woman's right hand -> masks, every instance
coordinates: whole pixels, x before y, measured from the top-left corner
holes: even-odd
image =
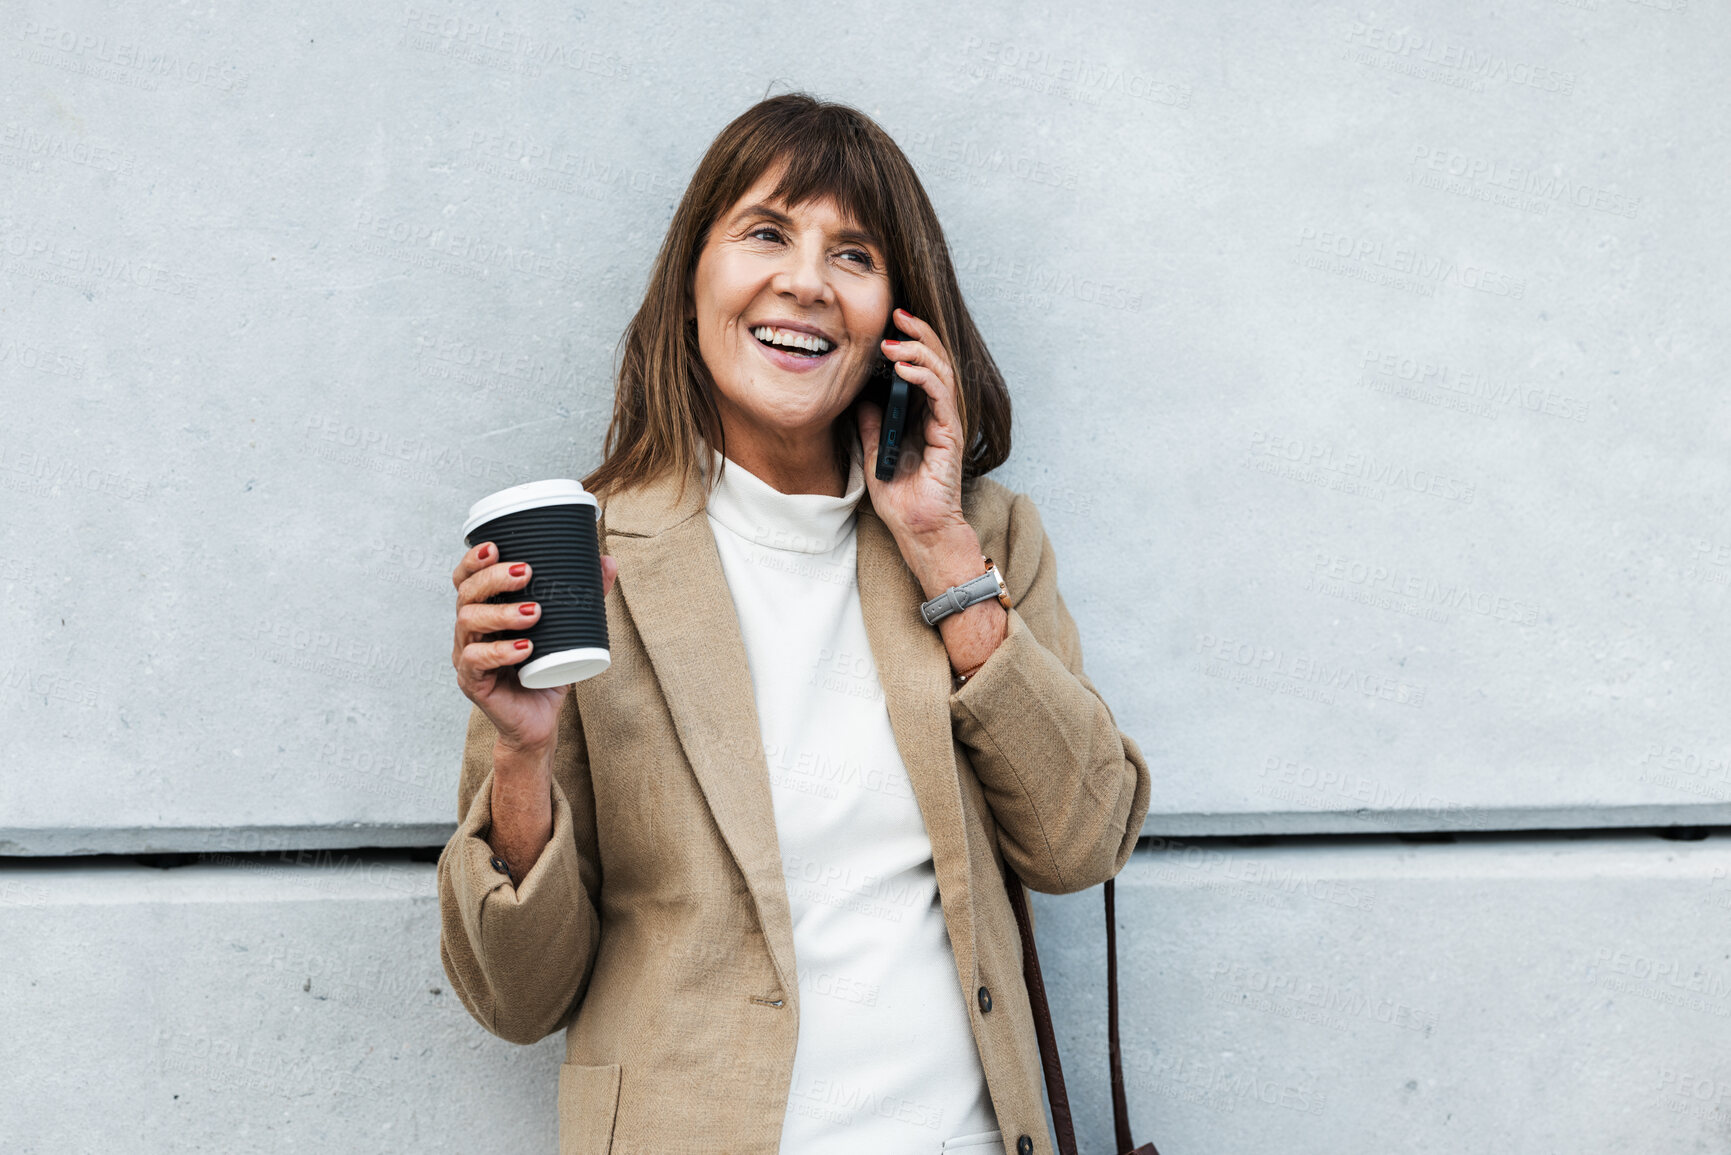
[[[538,621],[541,607],[532,601],[489,604],[487,599],[501,592],[526,587],[532,575],[528,563],[501,563],[493,542],[483,542],[465,553],[452,575],[458,594],[453,659],[460,691],[484,711],[493,724],[502,744],[523,751],[545,751],[553,746],[559,709],[569,685],[536,690],[524,688],[510,668],[528,659],[533,651],[526,639],[485,640],[488,634],[525,630]],[[603,597],[610,591],[617,572],[617,560],[609,556],[602,556]]]

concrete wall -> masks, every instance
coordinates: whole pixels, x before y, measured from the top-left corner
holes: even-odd
[[[32,1149],[273,1150],[361,1129],[366,1149],[551,1150],[557,1053],[487,1037],[442,988],[426,851],[450,833],[465,702],[449,676],[450,576],[468,503],[506,483],[586,472],[600,459],[614,347],[684,183],[717,130],[766,92],[802,88],[870,111],[910,153],[939,209],[969,300],[1016,397],[1015,456],[996,476],[1039,502],[1094,680],[1151,761],[1155,800],[1120,896],[1132,1102],[1163,1151],[1731,1150],[1725,1071],[1709,1051],[1731,994],[1724,848],[1629,831],[1722,825],[1731,797],[1727,638],[1731,535],[1721,256],[1727,255],[1725,7],[1666,0],[1397,5],[840,5],[774,9],[473,3],[178,5],[66,0],[0,8],[0,625],[14,642],[0,653],[0,958],[13,1030],[0,1128]],[[1098,892],[1035,901],[1087,1151],[1106,1151]]]

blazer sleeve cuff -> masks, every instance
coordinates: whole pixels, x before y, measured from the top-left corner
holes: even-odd
[[[482,966],[495,981],[513,968],[539,967],[534,952],[562,947],[562,939],[570,937],[573,950],[578,949],[577,913],[587,907],[587,893],[582,887],[569,802],[555,779],[552,783],[553,827],[550,839],[519,884],[514,886],[507,875],[492,867],[493,850],[486,838],[491,832],[491,790],[494,773],[490,771],[477,789],[470,811],[458,829],[460,852],[455,859],[454,884],[459,911]]]
[[[1006,672],[1005,667],[1016,663],[1018,650],[1026,650],[1030,642],[1039,645],[1018,610],[1013,606],[1007,610],[1008,624],[1005,638],[980,667],[960,688],[952,691],[950,702],[952,721],[961,723],[974,713],[976,703],[983,708],[988,704],[981,699],[991,697],[994,689],[1001,691]]]
[[[1007,635],[979,669],[950,697],[951,719],[958,737],[971,748],[990,751],[1018,763],[1012,752],[1038,752],[1048,778],[1053,766],[1089,767],[1095,758],[1096,727],[1103,721],[1110,723],[1103,705],[1037,637],[1015,607],[1008,609]],[[1084,773],[1081,783],[1103,802],[1111,803],[1116,794],[1116,783],[1106,784],[1111,797],[1103,795],[1102,785]],[[1059,754],[1056,764],[1049,754]]]
[[[949,697],[955,736],[973,752],[971,761],[999,823],[1021,851],[1017,869],[1033,889],[1066,894],[1114,876],[1133,850],[1148,803],[1150,786],[1145,762],[1134,742],[1117,729],[1109,710],[1088,684],[1039,640],[1015,607],[1010,608],[1007,635],[978,671]]]

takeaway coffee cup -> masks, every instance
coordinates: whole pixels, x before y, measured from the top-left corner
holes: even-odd
[[[541,605],[541,617],[527,630],[501,632],[503,638],[527,637],[533,644],[531,660],[516,667],[521,685],[530,689],[550,688],[580,681],[605,671],[611,665],[597,531],[598,501],[575,479],[551,479],[522,484],[493,493],[473,504],[462,529],[468,548],[489,540],[496,543],[502,563],[528,562],[532,570],[526,588],[504,591],[488,599],[489,604],[535,601]]]

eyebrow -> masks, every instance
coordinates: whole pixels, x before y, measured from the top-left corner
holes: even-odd
[[[766,204],[753,204],[739,213],[733,218],[736,222],[752,216],[761,216],[788,227],[794,224],[793,219],[786,214]],[[839,230],[833,235],[837,241],[862,243],[882,249],[881,243],[869,233],[853,228]]]

